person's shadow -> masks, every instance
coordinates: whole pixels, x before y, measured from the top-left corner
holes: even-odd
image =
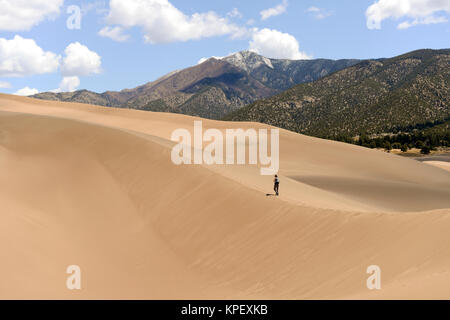
[[[266,194],[267,197],[276,196],[278,196],[276,194],[272,194],[268,193],[270,194]]]

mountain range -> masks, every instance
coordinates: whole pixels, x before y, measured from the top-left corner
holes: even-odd
[[[261,122],[305,134],[325,138],[354,137],[360,135],[390,133],[418,127],[438,125],[447,127],[450,122],[450,49],[435,50],[425,49],[411,52],[392,58],[360,60],[328,60],[324,59],[308,60],[288,60],[270,59],[249,51],[239,52],[221,59],[211,58],[198,65],[186,69],[175,71],[157,80],[138,87],[117,92],[109,91],[101,94],[85,90],[68,93],[42,93],[32,97],[42,99],[85,103],[105,106],[153,111],[179,113],[212,119]]]
[[[328,60],[324,59],[308,60],[290,60],[270,59],[249,51],[242,51],[221,59],[211,58],[202,63],[192,67],[170,73],[159,79],[133,89],[126,89],[119,92],[109,91],[102,93],[97,93],[86,90],[60,93],[46,92],[32,96],[39,99],[86,103],[96,105],[152,111],[179,113],[213,119],[220,119],[231,112],[239,109],[257,100],[275,95],[297,84],[315,81],[330,74],[356,64],[360,61],[354,59],[340,60]]]
[[[450,49],[441,50],[419,50],[389,59],[365,60],[316,81],[297,85],[277,95],[257,101],[226,116],[225,120],[262,122],[304,134],[332,139],[342,136],[352,137],[363,134],[375,134],[397,132],[427,124],[446,124],[447,130],[450,117]]]

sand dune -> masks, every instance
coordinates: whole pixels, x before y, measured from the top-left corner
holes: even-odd
[[[3,208],[0,217],[0,298],[61,298],[216,299],[267,298],[271,299],[386,298],[450,298],[450,235],[450,173],[437,167],[377,151],[280,131],[281,197],[265,197],[271,190],[271,177],[260,176],[256,166],[174,166],[170,160],[172,130],[179,128],[192,128],[194,118],[180,115],[152,113],[37,100],[0,94],[0,200]],[[382,290],[373,292],[366,288],[366,267],[375,264],[382,268]],[[66,290],[66,266],[79,265],[82,271],[82,291]],[[232,123],[203,120],[204,128],[267,127],[261,124]]]
[[[445,170],[450,171],[450,162],[440,161],[425,161],[424,163],[440,168]]]

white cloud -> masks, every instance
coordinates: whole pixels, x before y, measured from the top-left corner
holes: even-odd
[[[444,17],[438,17],[431,16],[421,19],[416,19],[412,21],[406,21],[401,23],[396,27],[399,29],[407,29],[413,26],[415,26],[421,24],[433,24],[444,23],[448,22],[448,19]]]
[[[321,10],[321,9],[317,7],[313,6],[311,8],[310,6],[307,10],[307,12],[314,12],[314,13],[322,11]]]
[[[299,50],[299,44],[295,37],[287,33],[283,33],[279,31],[265,28],[265,29],[255,31],[251,40],[249,49],[257,53],[269,58],[298,60],[301,59],[310,59],[311,57],[305,53]]]
[[[29,30],[34,26],[46,19],[55,17],[59,14],[61,6],[63,5],[63,0],[0,0],[0,30],[7,31],[20,31]]]
[[[64,77],[82,76],[86,76],[92,74],[101,73],[101,58],[96,52],[89,50],[89,48],[77,42],[68,45],[65,50],[65,56],[61,67],[61,71]]]
[[[60,66],[63,77],[58,89],[52,90],[52,92],[61,92],[74,91],[80,84],[79,76],[86,76],[101,72],[101,58],[96,52],[92,51],[87,47],[77,42],[69,44],[65,50],[65,56],[61,63],[61,57],[51,52],[46,52],[36,44],[35,40],[29,39],[25,39],[19,36],[16,36],[10,40],[0,38],[0,77],[22,77],[40,74],[56,72]],[[37,94],[39,90],[26,87],[17,91],[15,94],[20,95],[30,95]],[[10,84],[6,82],[0,82],[0,88],[9,88]]]
[[[441,12],[445,12],[450,13],[450,0],[379,0],[369,7],[366,12],[367,26],[370,29],[380,29],[382,21],[389,18],[393,19],[408,18],[413,20],[401,22],[397,28],[404,29],[414,25],[446,22],[447,18],[440,16],[435,16],[436,13]]]
[[[283,0],[283,2],[275,7],[264,10],[260,12],[261,18],[263,20],[265,20],[271,17],[280,15],[286,12],[288,6],[288,2],[287,0]]]
[[[59,65],[60,57],[53,53],[48,51],[46,52],[36,44],[36,42],[32,39],[25,39],[17,35],[13,39],[9,40],[0,37],[0,77],[18,77],[29,76],[37,74],[51,73],[56,71]]]
[[[76,90],[79,86],[80,85],[80,81],[79,77],[75,76],[71,76],[73,77],[63,77],[63,78],[59,86],[59,90],[58,88],[55,92],[72,92]]]
[[[0,81],[0,88],[4,89],[5,88],[11,88],[11,84],[7,82]]]
[[[14,93],[15,95],[26,96],[34,95],[39,93],[39,90],[38,90],[34,88],[29,88],[28,86],[19,90]]]
[[[315,18],[319,20],[323,19],[332,15],[332,13],[322,8],[318,8],[318,7],[313,6],[309,8],[306,11],[313,14]]]
[[[226,35],[233,35],[237,33],[242,33],[241,28],[231,23],[225,18],[219,16],[213,11],[202,13],[195,13],[190,16],[186,15],[174,6],[167,0],[110,0],[110,12],[107,17],[107,22],[112,25],[118,25],[125,28],[136,27],[141,27],[143,31],[145,41],[153,44],[158,43],[167,43],[179,41],[197,40],[203,38]]]
[[[80,84],[80,80],[79,77],[75,76],[70,76],[72,77],[63,77],[59,85],[59,88],[51,90],[48,91],[51,92],[56,93],[67,92],[72,92],[76,91]]]
[[[118,26],[112,27],[107,26],[103,28],[97,33],[101,36],[106,37],[118,42],[123,42],[129,39],[129,36],[123,33],[124,31],[122,27]]]
[[[198,64],[201,64],[212,58],[219,60],[223,59],[224,57],[213,56],[208,58],[204,57],[202,58],[198,61]]]
[[[233,8],[228,14],[227,12],[227,16],[228,16],[232,18],[242,18],[243,16],[242,14],[237,8]]]
[[[73,92],[80,86],[80,76],[87,76],[93,74],[101,73],[101,57],[96,52],[92,51],[87,47],[77,42],[68,45],[65,50],[65,56],[62,63],[61,70],[63,77],[58,88],[50,91],[55,93],[66,92]]]

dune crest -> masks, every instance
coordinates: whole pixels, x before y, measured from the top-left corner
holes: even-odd
[[[425,161],[424,163],[449,171],[450,171],[450,164],[449,162],[439,161]]]

